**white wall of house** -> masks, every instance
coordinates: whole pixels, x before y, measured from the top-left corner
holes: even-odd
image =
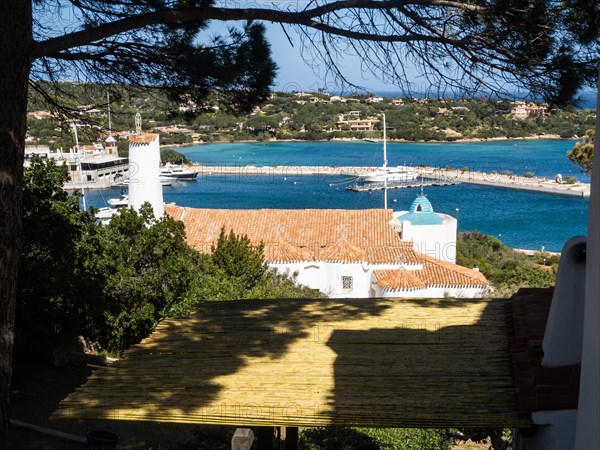
[[[367,263],[337,263],[329,262],[313,261],[310,262],[270,264],[270,266],[276,268],[283,273],[287,271],[291,274],[297,272],[297,282],[322,292],[332,298],[363,298],[373,296],[371,289],[371,276],[373,267]]]
[[[386,291],[374,282],[372,272],[377,269],[395,269],[399,267],[392,265],[374,265],[366,263],[334,263],[313,261],[313,262],[269,264],[283,273],[288,272],[289,274],[298,273],[297,282],[318,290],[332,298],[359,298],[378,297],[395,298],[399,297],[406,298],[442,298],[446,297],[465,298],[480,298],[484,296],[486,289],[479,287],[431,287],[423,289],[408,291]],[[415,265],[414,267],[408,266],[407,269],[422,269],[422,265]],[[349,280],[352,284],[351,289],[347,288]]]

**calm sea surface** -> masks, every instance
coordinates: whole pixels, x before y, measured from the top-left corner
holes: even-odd
[[[192,207],[239,209],[270,208],[327,208],[360,209],[383,207],[383,192],[357,193],[345,189],[351,180],[347,177],[336,175],[335,166],[381,165],[383,146],[379,143],[355,142],[315,143],[279,142],[275,143],[244,143],[204,145],[178,149],[191,160],[206,165],[232,165],[241,167],[238,174],[204,176],[195,182],[179,182],[163,189],[165,201]],[[543,246],[550,251],[559,251],[569,237],[586,234],[589,199],[462,184],[443,187],[426,187],[425,192],[436,211],[450,214],[457,218],[459,230],[477,230],[497,237],[511,247],[537,249]],[[574,145],[574,141],[557,141],[541,140],[463,144],[432,144],[388,143],[389,165],[426,165],[442,167],[449,166],[489,172],[509,170],[517,175],[532,171],[536,176],[575,175],[580,179],[587,180],[564,155]],[[247,176],[242,169],[245,165],[274,166],[315,165],[328,167],[320,176],[300,176],[291,171],[285,176],[277,175]],[[419,189],[401,189],[388,192],[389,207],[398,210],[407,210]],[[89,205],[102,207],[108,198],[118,196],[119,189],[87,191],[86,196]]]

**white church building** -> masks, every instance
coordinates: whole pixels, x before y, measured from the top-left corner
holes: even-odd
[[[130,138],[129,161],[130,165],[129,206],[138,209],[146,201],[152,205],[157,219],[165,213],[185,224],[188,244],[200,251],[208,253],[216,242],[222,228],[240,235],[246,235],[254,245],[263,242],[265,260],[272,268],[297,275],[297,282],[321,291],[329,297],[361,298],[374,297],[436,298],[449,297],[475,298],[482,297],[488,289],[488,282],[478,270],[466,268],[454,264],[456,256],[456,219],[446,215],[435,213],[428,199],[421,193],[408,210],[396,213],[389,209],[347,210],[329,209],[280,210],[276,209],[242,210],[203,209],[164,204],[158,175],[159,153],[159,135],[140,132]]]
[[[412,242],[414,250],[428,256],[452,263],[456,263],[456,250],[457,220],[449,215],[434,212],[432,205],[425,195],[421,192],[407,211],[394,212],[391,224],[398,233],[403,241]]]

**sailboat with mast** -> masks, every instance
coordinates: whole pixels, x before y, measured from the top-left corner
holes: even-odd
[[[386,121],[385,114],[382,114],[383,126],[383,163],[382,167],[372,171],[363,174],[358,177],[357,182],[359,184],[370,185],[380,185],[387,183],[391,185],[411,182],[416,180],[418,176],[418,171],[411,167],[406,166],[388,167],[387,154]]]

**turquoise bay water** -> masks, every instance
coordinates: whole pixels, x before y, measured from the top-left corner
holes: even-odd
[[[515,174],[521,175],[532,171],[535,175],[553,177],[559,172],[564,176],[573,175],[583,180],[588,180],[566,157],[566,152],[574,146],[574,141],[546,140],[524,140],[522,141],[506,141],[467,143],[388,143],[387,148],[388,163],[393,166],[406,164],[416,166],[422,164],[439,167],[451,166],[459,168],[467,167],[471,170],[480,170],[485,172],[509,170]],[[178,149],[191,160],[206,165],[307,165],[330,166],[376,166],[382,164],[383,148],[381,143],[365,142],[274,142],[270,143],[239,143],[203,145]]]
[[[426,187],[425,191],[435,210],[457,217],[459,230],[477,230],[497,237],[511,247],[537,249],[543,246],[550,251],[559,251],[569,237],[586,234],[589,199],[463,184],[443,187]],[[237,209],[274,208],[292,209],[319,208],[365,209],[383,207],[383,192],[359,193],[346,190],[349,178],[335,174],[334,168],[318,176],[301,176],[291,172],[283,176],[275,175],[247,176],[242,169],[236,175],[213,175],[200,177],[196,182],[179,182],[163,189],[165,201],[192,207]],[[391,165],[408,164],[424,164],[438,166],[468,167],[473,170],[510,170],[517,175],[532,170],[536,175],[552,177],[557,173],[580,176],[578,169],[568,161],[564,153],[573,146],[573,141],[520,141],[470,144],[388,144],[388,158]],[[327,166],[362,165],[379,165],[381,160],[381,144],[356,142],[352,143],[244,143],[205,145],[181,149],[190,159],[206,165],[323,165]],[[395,190],[388,192],[388,205],[395,210],[406,210],[420,190],[412,188]],[[119,189],[91,191],[85,194],[89,205],[104,207],[106,199],[119,195]]]

